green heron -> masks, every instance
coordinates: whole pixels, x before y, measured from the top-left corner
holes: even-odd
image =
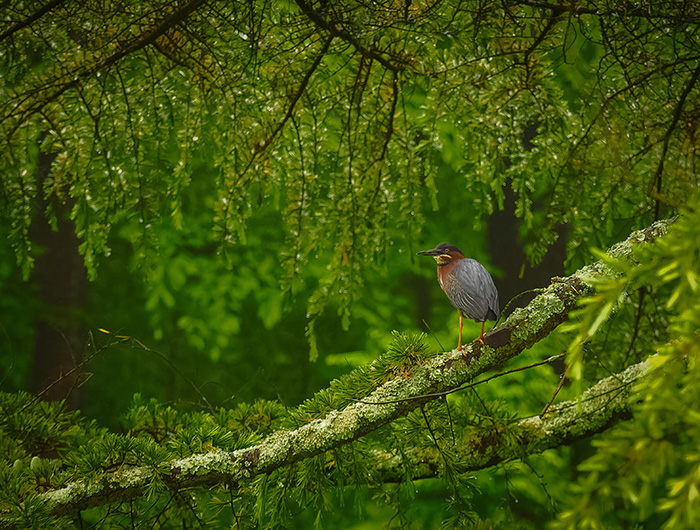
[[[456,246],[448,244],[440,244],[435,249],[420,251],[418,255],[432,256],[437,263],[437,273],[439,284],[455,308],[459,309],[459,340],[457,349],[463,351],[462,336],[463,316],[482,323],[481,333],[475,341],[480,341],[483,345],[484,327],[486,320],[497,320],[500,314],[497,290],[490,274],[480,263],[473,259],[467,258]]]

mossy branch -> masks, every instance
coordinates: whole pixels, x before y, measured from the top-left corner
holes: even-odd
[[[587,390],[579,399],[563,402],[553,407],[542,417],[536,416],[475,430],[456,440],[454,447],[449,448],[452,464],[464,472],[478,470],[541,453],[552,448],[568,445],[609,428],[632,415],[633,395],[634,384],[647,375],[651,367],[651,360],[645,360],[598,382]],[[407,468],[412,469],[412,479],[434,478],[440,476],[444,463],[444,458],[437,449],[414,451],[409,448],[399,455],[375,450],[373,461],[366,464],[377,473],[374,479],[383,482],[399,482],[405,479]],[[517,444],[513,445],[512,440],[517,440]]]
[[[73,514],[86,508],[128,500],[144,495],[156,479],[174,490],[222,483],[242,485],[257,477],[351,442],[407,414],[432,398],[424,395],[463,385],[482,373],[511,359],[543,338],[567,319],[582,297],[593,295],[595,281],[613,277],[617,274],[601,260],[578,271],[570,277],[557,279],[525,308],[515,310],[503,324],[486,336],[484,345],[472,344],[465,349],[465,355],[458,351],[447,352],[410,367],[382,383],[360,402],[337,408],[295,429],[277,431],[257,445],[234,451],[213,450],[152,467],[141,466],[104,474],[90,481],[79,481],[40,495],[42,502],[55,514]],[[606,427],[605,420],[596,427],[590,418],[583,421],[585,410],[596,410],[602,422],[610,410],[594,401],[588,404],[584,401],[584,409],[559,404],[544,418],[523,420],[514,426],[531,435],[524,441],[538,451],[566,443]],[[633,261],[633,249],[665,234],[669,221],[662,221],[635,233],[609,250],[609,255],[619,261]],[[464,452],[473,451],[474,468],[492,465],[507,457],[496,439],[483,447],[465,444]],[[607,378],[593,388],[609,384]],[[479,456],[479,449],[489,449]]]

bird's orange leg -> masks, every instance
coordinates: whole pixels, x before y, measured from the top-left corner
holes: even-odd
[[[459,314],[459,338],[457,350],[462,351],[463,351],[462,342],[461,344],[462,339],[462,335],[463,319],[461,312]]]
[[[484,334],[484,330],[485,322],[486,321],[482,322],[482,326],[480,335],[476,339],[475,338],[473,342],[479,342],[482,344],[484,344],[484,339],[483,341]]]

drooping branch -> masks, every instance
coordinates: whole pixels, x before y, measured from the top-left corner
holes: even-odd
[[[56,100],[68,91],[77,87],[98,73],[106,71],[121,60],[153,43],[170,29],[185,20],[195,11],[204,4],[204,0],[191,0],[158,22],[151,28],[126,45],[121,46],[103,60],[79,69],[63,79],[56,79],[51,84],[47,83],[40,89],[36,88],[26,92],[19,97],[19,102],[2,116],[1,120],[13,118],[19,118],[9,136],[29,117],[38,112],[46,105]],[[33,104],[25,107],[26,102],[36,100]],[[33,97],[40,93],[40,97]],[[51,87],[56,87],[52,91]]]
[[[655,172],[648,185],[647,191],[647,195],[656,201],[655,214],[656,218],[659,218],[660,202],[673,203],[661,195],[664,166],[668,151],[669,144],[675,130],[681,117],[686,100],[688,96],[692,91],[700,77],[700,64],[698,64],[691,76],[689,81],[681,94],[673,112],[671,122],[664,136],[662,152]],[[671,205],[677,206],[675,203]]]
[[[457,350],[434,357],[408,374],[402,374],[381,385],[360,403],[353,403],[343,409],[337,409],[294,430],[279,430],[255,446],[233,451],[216,450],[171,461],[157,470],[144,466],[108,473],[87,483],[75,482],[63,488],[42,494],[41,498],[55,514],[70,514],[89,507],[132,499],[143,495],[150,483],[157,478],[173,489],[222,483],[241,485],[254,478],[354,441],[409,413],[434,397],[424,396],[464,384],[480,374],[516,356],[546,336],[567,319],[581,298],[595,293],[593,284],[596,280],[615,277],[616,273],[601,261],[583,268],[570,277],[557,279],[525,308],[515,310],[504,323],[485,337],[485,345],[473,344],[467,347],[464,356]],[[577,421],[582,411],[559,404],[542,420],[525,420],[520,429],[532,429],[533,436],[538,432],[546,435],[540,449],[572,442],[574,438],[585,436],[589,421]],[[669,221],[661,221],[644,230],[632,233],[627,239],[611,248],[608,254],[619,260],[633,260],[633,249],[666,234]],[[615,415],[609,416],[610,410],[593,401],[589,410],[599,410],[599,429],[605,428]],[[504,457],[495,442],[488,448],[493,454],[493,458],[483,460],[479,466],[484,467],[500,461]]]
[[[381,64],[387,69],[396,73],[405,70],[406,66],[402,63],[393,61],[373,47],[366,47],[361,43],[348,31],[337,24],[332,20],[325,17],[311,6],[305,0],[296,0],[297,4],[303,13],[316,25],[326,31],[333,37],[338,37],[352,45],[363,57],[375,60]]]
[[[250,169],[261,154],[272,146],[272,143],[276,136],[282,131],[289,120],[293,119],[296,106],[299,101],[305,92],[313,76],[317,70],[328,51],[333,40],[333,36],[329,36],[325,41],[320,51],[306,73],[299,86],[291,98],[285,114],[281,120],[267,136],[262,140],[255,143],[247,163],[239,175],[236,184],[230,188],[226,202],[226,208],[223,215],[225,221],[229,215],[229,210],[234,201],[234,194],[238,188],[240,180],[248,173]],[[224,240],[228,234],[228,224],[224,222],[225,229],[223,233]]]
[[[4,31],[0,32],[0,43],[11,36],[18,31],[30,25],[52,10],[66,1],[67,0],[52,0],[24,19],[16,22],[5,29]]]

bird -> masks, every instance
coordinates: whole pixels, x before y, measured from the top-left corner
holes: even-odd
[[[498,297],[498,293],[491,276],[484,266],[474,259],[468,258],[454,245],[443,243],[433,249],[420,251],[417,255],[433,257],[437,263],[437,272],[438,282],[454,307],[459,310],[459,339],[457,349],[463,352],[462,335],[463,317],[482,323],[480,336],[472,342],[480,341],[483,345],[485,320],[497,320],[500,314]]]

